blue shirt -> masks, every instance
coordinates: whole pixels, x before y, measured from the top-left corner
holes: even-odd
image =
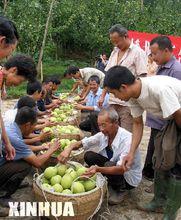
[[[101,90],[100,86],[98,90],[95,95],[91,90],[87,96],[87,99],[86,106],[90,106],[94,107],[95,112],[96,111],[100,111],[100,108],[98,106],[98,102],[102,93],[102,89]],[[102,107],[104,108],[108,107],[109,94],[106,94]]]
[[[174,57],[172,57],[167,63],[163,65],[158,67],[158,69],[156,75],[163,75],[173,77],[177,79],[181,80],[181,63]],[[147,114],[147,116],[146,125],[152,128],[160,130],[163,128],[166,123],[166,121],[159,119],[155,117],[150,114]]]
[[[25,144],[23,139],[21,131],[17,124],[14,121],[13,123],[9,123],[5,124],[5,129],[8,136],[12,145],[15,149],[16,153],[14,160],[18,160],[23,159],[33,154],[32,150]],[[3,147],[4,157],[0,157],[0,166],[4,164],[6,161],[5,155],[4,146]]]

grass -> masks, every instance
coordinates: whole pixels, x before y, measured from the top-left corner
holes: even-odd
[[[86,67],[91,65],[89,63],[85,61],[75,60],[60,60],[58,61],[54,61],[48,62],[43,64],[43,68],[44,78],[45,78],[51,75],[56,75],[60,78],[62,78],[63,74],[67,68],[68,66],[73,65],[81,67]],[[15,87],[11,87],[7,89],[8,97],[8,98],[12,99],[14,98],[18,98],[26,94],[26,87],[27,83],[24,83],[19,86]],[[57,92],[64,92],[70,90],[74,81],[70,80],[62,79],[62,83]]]

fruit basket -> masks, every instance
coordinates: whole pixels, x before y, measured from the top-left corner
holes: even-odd
[[[51,138],[65,139],[69,139],[71,140],[75,139],[76,140],[80,140],[84,138],[84,133],[77,127],[72,125],[60,126],[62,125],[58,125],[51,127],[52,128],[46,127],[42,130],[45,132],[51,131],[50,132],[52,133]]]
[[[63,126],[59,126],[59,125],[55,127],[54,130],[54,136],[60,139],[67,139],[74,140],[72,139],[79,140],[80,140],[84,138],[84,133],[77,127],[71,125]]]
[[[72,202],[74,212],[74,216],[70,216],[64,217],[66,216],[57,217],[57,219],[66,220],[84,220],[92,218],[92,216],[96,214],[100,208],[107,188],[107,183],[105,178],[99,173],[98,173],[93,177],[84,180],[80,179],[80,175],[81,175],[85,172],[86,168],[79,163],[73,162],[69,162],[68,167],[64,167],[67,165],[58,165],[54,167],[50,167],[45,170],[43,174],[36,176],[33,183],[33,188],[37,201],[42,201],[54,202]],[[55,219],[55,217],[51,215],[50,219]]]

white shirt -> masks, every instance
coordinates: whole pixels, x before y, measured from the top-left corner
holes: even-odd
[[[127,50],[124,54],[120,61],[117,60],[120,49],[116,47],[114,49],[112,52],[107,65],[105,69],[105,71],[107,71],[112,67],[118,65],[127,67],[133,74],[136,78],[137,77],[142,74],[147,73],[147,57],[145,52],[138,46],[132,42]],[[125,106],[127,104],[123,101],[122,101],[114,96],[113,94],[110,94],[110,97],[109,104],[116,104]]]
[[[151,77],[146,77],[140,78],[142,86],[140,96],[136,99],[132,98],[127,102],[131,110],[131,113],[134,118],[141,116],[145,110],[149,113],[150,113],[154,116],[161,119],[167,119],[175,112],[181,108],[181,81],[175,78],[167,76],[153,76]]]
[[[15,119],[17,112],[17,108],[15,109],[10,109],[5,112],[3,116],[3,119],[4,123],[12,123],[16,120]]]
[[[128,154],[131,146],[132,134],[128,131],[123,128],[119,127],[118,131],[111,145],[113,152],[113,157],[110,159],[118,165],[122,165],[123,158]],[[127,182],[129,184],[136,187],[140,182],[142,178],[141,159],[140,155],[139,150],[137,150],[135,156],[134,161],[130,169],[123,174],[125,179]],[[84,148],[89,149],[92,147],[98,147],[98,153],[105,157],[107,157],[106,149],[105,149],[108,145],[108,137],[106,136],[101,132],[100,132],[95,135],[88,138],[84,138],[82,141],[82,144]]]
[[[81,76],[85,84],[88,84],[88,81],[91,76],[95,75],[99,77],[100,81],[100,85],[102,88],[103,84],[103,83],[105,75],[103,72],[95,68],[92,68],[88,67],[86,68],[80,69]]]

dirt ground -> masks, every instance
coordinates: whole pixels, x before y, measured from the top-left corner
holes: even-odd
[[[122,204],[114,206],[109,206],[108,208],[110,212],[108,216],[107,204],[106,200],[104,201],[100,210],[98,214],[92,219],[97,220],[149,220],[159,220],[163,219],[161,214],[148,213],[140,211],[136,208],[136,204],[141,201],[142,202],[148,202],[153,196],[153,194],[149,194],[145,192],[145,188],[151,185],[153,183],[144,179],[143,179],[140,185],[130,193],[130,197],[125,201]],[[34,195],[33,192],[32,187],[30,187],[23,189],[19,190],[15,193],[13,197],[14,197],[15,201],[28,201],[32,202],[35,201]],[[142,157],[142,163],[144,162],[144,158],[145,158],[148,140],[149,139],[150,129],[147,127],[145,127],[142,141],[140,145],[140,149]],[[5,219],[14,220],[37,220],[40,218],[34,217],[25,217],[27,218],[19,217],[15,217],[13,218],[8,217],[4,218],[0,218],[0,219],[5,220]],[[8,100],[3,102],[3,112],[7,109],[12,107],[16,101],[17,100]],[[32,183],[32,175],[30,175],[25,179],[30,183]],[[181,209],[178,214],[177,220],[181,220]]]

